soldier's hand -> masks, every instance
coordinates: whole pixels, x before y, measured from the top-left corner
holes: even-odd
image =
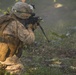
[[[33,31],[38,28],[38,26],[35,22],[35,24],[30,24],[28,25],[28,29],[32,29]]]

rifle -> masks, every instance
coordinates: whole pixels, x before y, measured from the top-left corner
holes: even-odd
[[[43,19],[41,17],[37,16],[36,17],[34,13],[33,15],[26,20],[25,19],[25,24],[26,26],[24,27],[28,28],[28,24],[36,25],[35,24],[36,22],[37,26],[39,26],[43,33],[48,42],[49,42],[49,40],[46,35],[44,31],[44,30],[40,24],[40,23]],[[34,32],[34,29],[33,30]]]

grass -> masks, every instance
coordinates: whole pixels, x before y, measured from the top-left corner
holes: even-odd
[[[76,54],[76,49],[72,47],[75,43],[76,42],[73,41],[73,37],[71,40],[71,37],[67,38],[63,38],[61,41],[55,40],[53,41],[55,42],[52,41],[49,43],[45,41],[45,38],[42,39],[44,40],[39,40],[43,38],[38,36],[38,35],[42,35],[41,34],[37,34],[37,40],[35,43],[28,47],[24,49],[26,51],[23,51],[22,60],[23,63],[25,67],[25,74],[22,75],[76,75],[76,56],[75,52]],[[72,41],[74,42],[74,43],[69,43]],[[56,37],[55,35],[54,38]]]
[[[74,11],[76,4],[75,0],[74,1],[70,0],[66,1],[64,0],[62,3],[62,0],[58,0],[57,2],[60,2],[65,6],[61,9],[52,9],[53,1],[47,0],[49,1],[43,0],[45,1],[37,0],[39,1],[34,0],[34,2],[33,2],[36,6],[36,10],[37,14],[41,15],[41,18],[42,16],[45,22],[43,24],[44,28],[45,26],[45,31],[48,37],[51,41],[50,43],[46,42],[46,40],[41,31],[39,30],[35,33],[36,35],[36,39],[35,43],[30,46],[25,47],[24,51],[23,52],[22,58],[21,59],[25,67],[25,69],[23,75],[76,75],[76,32],[75,34],[76,30],[75,32],[72,33],[73,30],[70,32],[73,34],[67,37],[65,35],[67,34],[63,35],[59,35],[58,31],[59,32],[61,33],[59,34],[66,33],[69,26],[70,27],[74,27],[76,23],[75,18],[76,18],[74,12],[76,11]],[[0,6],[1,6],[5,9],[5,6],[4,6],[2,6],[3,3]],[[9,4],[7,3],[3,1],[4,5],[6,4],[4,3]],[[49,12],[48,16],[47,13],[47,12]],[[54,31],[52,34],[51,31]],[[45,16],[46,14],[47,16],[47,17]],[[44,9],[47,8],[46,10]],[[7,4],[6,7],[7,6],[8,6]]]
[[[75,39],[76,36],[74,35],[72,35],[66,38],[65,37],[62,39],[59,38],[61,37],[56,36],[57,32],[55,35],[47,35],[51,41],[51,42],[48,43],[43,35],[43,34],[38,31],[36,33],[36,39],[35,43],[29,46],[26,46],[23,51],[23,55],[22,55],[21,59],[23,63],[25,68],[23,74],[21,75],[76,75],[76,47],[74,45],[76,44]],[[9,75],[6,71],[7,74],[4,75]],[[49,31],[48,34],[51,34]],[[51,37],[53,38],[50,38]],[[55,38],[57,39],[54,39]]]

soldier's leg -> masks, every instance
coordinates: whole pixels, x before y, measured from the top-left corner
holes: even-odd
[[[10,43],[8,43],[9,48],[10,50],[9,57],[11,57],[15,54],[16,50],[16,45],[14,45]]]
[[[23,73],[24,66],[23,65],[19,58],[15,55],[14,56],[6,58],[7,59],[3,62],[1,62],[1,64],[6,66],[4,70],[11,74],[18,75],[22,75]],[[3,67],[3,66],[2,65],[2,67]]]
[[[5,43],[0,43],[0,61],[5,61],[6,57],[7,57],[8,49],[8,45]]]
[[[11,57],[9,57],[5,60],[7,61],[2,62],[4,63],[1,63],[7,65],[6,70],[6,71],[11,73],[12,74],[21,75],[22,72],[24,68],[22,63],[19,58],[15,55]]]

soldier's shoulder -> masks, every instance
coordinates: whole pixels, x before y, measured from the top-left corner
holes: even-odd
[[[3,22],[8,22],[8,21],[12,20],[11,16],[7,14],[3,15],[1,15],[0,18],[0,24],[5,23]]]

